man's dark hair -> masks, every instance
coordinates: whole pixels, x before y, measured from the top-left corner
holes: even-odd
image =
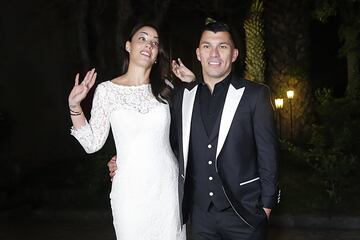
[[[215,33],[220,32],[228,32],[230,35],[231,39],[233,42],[235,44],[233,31],[230,26],[222,22],[215,21],[217,22],[211,22],[205,25],[202,30],[201,33],[200,37],[201,39],[201,35],[206,31],[210,31]]]
[[[202,32],[207,31],[211,31],[215,33],[220,32],[230,32],[230,28],[227,24],[220,22],[213,22],[206,24],[204,27]]]

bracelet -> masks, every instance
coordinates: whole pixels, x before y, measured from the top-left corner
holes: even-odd
[[[73,116],[78,116],[82,114],[82,111],[78,112],[71,109],[70,110],[70,115]]]

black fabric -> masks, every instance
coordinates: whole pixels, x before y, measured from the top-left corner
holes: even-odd
[[[210,205],[208,210],[204,211],[202,208],[198,208],[194,207],[191,213],[191,239],[196,240],[266,240],[267,222],[265,218],[261,224],[260,224],[255,228],[248,226],[245,222],[241,221],[231,207],[220,211],[216,209],[213,205]]]
[[[218,118],[221,114],[224,104],[226,96],[227,90],[229,86],[231,78],[231,74],[222,81],[216,84],[215,85],[212,93],[205,83],[199,84],[200,100],[199,98],[201,115],[207,134],[210,135]]]
[[[278,168],[277,161],[277,139],[269,88],[264,85],[238,78],[233,75],[231,79],[231,87],[228,88],[227,95],[231,97],[240,95],[240,101],[236,108],[236,112],[232,116],[224,115],[220,109],[219,117],[214,119],[212,130],[206,132],[201,112],[198,108],[192,110],[191,128],[189,130],[188,112],[184,111],[196,107],[197,103],[192,106],[187,104],[193,104],[192,97],[196,98],[195,92],[191,92],[196,85],[199,93],[200,83],[190,84],[181,89],[174,97],[173,118],[176,122],[176,138],[179,162],[179,200],[183,207],[184,221],[192,210],[202,210],[207,208],[196,206],[189,197],[189,193],[197,193],[200,185],[192,186],[195,182],[192,177],[196,176],[189,167],[191,160],[199,161],[203,164],[208,156],[201,152],[212,152],[215,159],[217,141],[221,114],[232,119],[231,125],[228,131],[222,133],[227,135],[217,159],[217,173],[228,198],[239,220],[256,229],[261,226],[266,218],[263,207],[272,208],[278,200],[277,183]],[[212,145],[211,151],[205,151],[208,143]],[[191,151],[183,152],[188,143]],[[208,195],[208,189],[204,190],[202,196]],[[199,134],[207,137],[193,138]],[[193,156],[187,155],[193,152]],[[186,186],[183,192],[184,182]],[[213,209],[218,210],[215,205]]]
[[[218,210],[228,208],[230,205],[223,192],[222,185],[216,170],[216,149],[218,134],[220,123],[220,114],[213,122],[214,127],[208,132],[212,132],[215,134],[209,136],[205,129],[204,122],[200,113],[202,108],[201,101],[201,91],[198,91],[195,100],[192,121],[190,139],[189,160],[187,172],[186,189],[192,202],[206,210],[212,202]],[[210,196],[210,191],[214,195]],[[222,107],[219,110],[221,113]]]

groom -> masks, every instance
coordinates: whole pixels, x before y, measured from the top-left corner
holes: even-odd
[[[182,206],[184,223],[190,216],[192,231],[192,240],[201,240],[226,239],[233,240],[262,240],[266,238],[267,221],[270,215],[271,210],[279,199],[277,187],[278,166],[277,159],[277,139],[273,113],[269,90],[266,86],[239,78],[232,71],[232,63],[236,61],[238,54],[230,29],[226,24],[215,22],[207,25],[203,29],[196,55],[201,64],[203,79],[199,80],[176,89],[173,97],[172,112],[171,140],[179,161],[179,199]],[[179,72],[173,71],[179,78],[183,77]]]

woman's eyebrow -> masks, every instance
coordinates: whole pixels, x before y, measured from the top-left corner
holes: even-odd
[[[139,32],[139,34],[144,34],[148,36],[150,35],[146,32]],[[153,37],[158,39],[160,37],[157,36],[155,36]]]

